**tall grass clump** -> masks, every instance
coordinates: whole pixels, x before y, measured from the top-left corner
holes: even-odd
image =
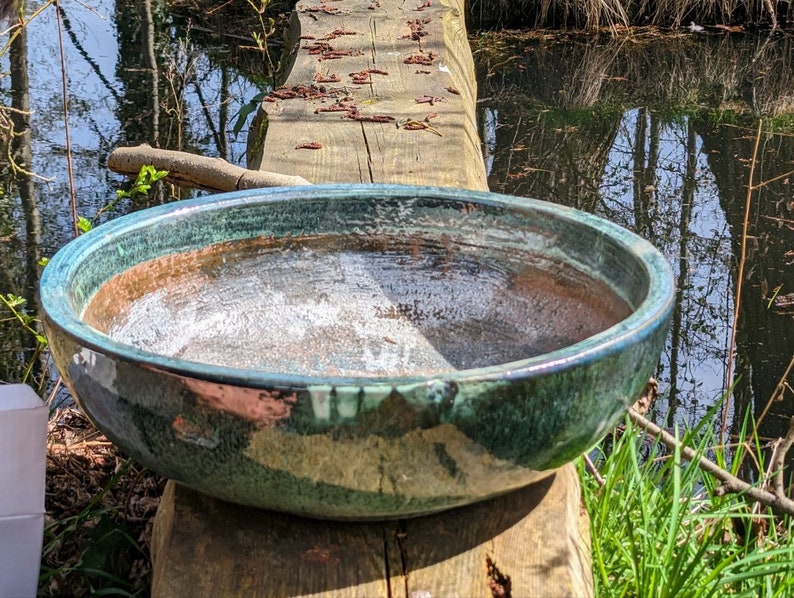
[[[531,27],[553,29],[573,29],[594,32],[608,30],[615,32],[629,27],[650,26],[669,28],[685,27],[694,22],[707,25],[790,29],[792,22],[789,3],[782,0],[506,0],[471,0],[466,3],[468,25],[473,28],[508,28]]]
[[[696,461],[683,460],[680,448],[669,451],[651,439],[627,418],[622,433],[613,435],[613,442],[593,451],[601,477],[588,473],[580,459],[583,499],[591,520],[592,562],[596,593],[600,597],[794,596],[794,527],[791,516],[776,516],[769,510],[755,506],[743,496],[722,491],[716,482],[700,470]],[[679,438],[683,445],[693,448],[699,456],[710,456],[724,467],[728,467],[720,449],[708,448],[716,445],[714,433],[703,424]],[[759,446],[746,426],[739,441],[731,445],[740,447],[731,460],[731,469],[737,469],[745,448]],[[754,448],[752,456],[764,472],[764,453]]]

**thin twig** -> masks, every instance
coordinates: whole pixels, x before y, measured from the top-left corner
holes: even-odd
[[[605,479],[600,474],[592,460],[587,453],[583,453],[583,457],[587,471],[593,476],[597,483],[600,488],[604,487],[606,483]]]
[[[79,449],[99,446],[100,447],[111,446],[114,444],[109,441],[90,441],[84,440],[68,444],[66,443],[61,444],[57,443],[53,443],[50,448],[51,451],[59,452],[60,451],[73,451]]]
[[[761,136],[763,121],[759,118],[750,170],[745,205],[741,242],[741,248],[734,305],[734,310],[727,364],[726,387],[730,388],[733,371],[733,364],[737,331],[746,258],[746,251],[750,209],[752,201],[752,196],[754,189],[754,176]],[[723,410],[720,435],[724,439],[727,426],[728,414],[730,410],[730,402],[731,394],[729,393],[726,398]]]
[[[777,453],[774,459],[772,459],[772,465],[774,474],[773,483],[773,488],[776,495],[785,495],[783,471],[784,473],[786,455],[794,442],[794,416],[790,421],[788,430],[786,436],[776,447]]]
[[[751,455],[751,456],[760,470],[760,465],[755,457],[754,448],[756,447],[749,442],[746,441],[741,443],[729,443],[704,447],[704,453],[714,452],[719,450],[723,450],[740,448],[744,448],[747,454]],[[664,454],[654,458],[652,462],[661,463],[673,459],[676,455],[668,454]],[[764,448],[773,448],[775,441],[773,441],[764,446]]]
[[[772,458],[770,460],[766,470],[763,472],[763,476],[759,481],[758,487],[763,490],[769,491],[771,487],[771,481],[774,476],[774,463],[780,450],[782,440],[778,439],[773,444]],[[752,515],[756,515],[760,514],[761,508],[761,501],[755,501],[751,510]]]
[[[628,414],[631,420],[648,434],[657,439],[671,450],[679,450],[683,458],[697,463],[700,469],[710,474],[722,483],[721,488],[722,492],[742,494],[769,507],[778,512],[794,516],[794,502],[783,494],[774,493],[757,488],[738,478],[708,459],[700,455],[690,447],[684,446],[672,435],[637,413],[633,409],[629,409]]]
[[[54,401],[57,393],[62,384],[62,379],[59,375],[53,387],[46,400],[46,405],[51,408]]]
[[[70,134],[69,125],[69,120],[67,74],[65,54],[62,31],[61,9],[59,0],[54,0],[59,44],[60,60],[62,80],[62,94],[66,156],[70,195],[70,201],[73,223],[73,231],[76,238],[79,234],[78,219],[76,204],[76,191],[74,183]]]
[[[794,175],[794,170],[792,170],[772,178],[763,181],[754,186],[753,185],[753,190],[756,190],[771,184],[780,180],[783,180],[790,177],[792,175]]]
[[[783,398],[783,392],[788,386],[786,381],[790,373],[794,367],[794,355],[793,355],[784,373],[780,379],[761,414],[756,421],[756,427],[758,427],[767,414],[771,407],[772,403]]]

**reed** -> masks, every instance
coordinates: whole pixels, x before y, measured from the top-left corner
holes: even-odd
[[[587,473],[584,460],[579,460],[584,502],[591,519],[593,569],[597,596],[652,596],[656,597],[733,595],[790,596],[794,590],[794,523],[789,515],[778,517],[768,510],[756,508],[744,495],[723,492],[715,480],[699,469],[697,460],[685,461],[680,447],[670,453],[650,439],[627,417],[622,434],[617,435],[608,452],[602,448],[594,450],[593,458],[600,476]],[[737,442],[738,451],[714,447],[719,444],[711,425],[713,414],[696,427],[678,435],[683,445],[695,450],[698,457],[708,455],[735,474],[744,451],[751,451],[763,473],[769,460],[757,440],[751,419],[747,417]]]
[[[648,26],[678,28],[694,22],[702,25],[758,27],[790,27],[789,3],[782,0],[547,0],[473,0],[467,5],[469,26],[476,28],[505,27],[509,28],[530,27],[557,29],[576,29],[589,31],[616,30],[633,26]]]

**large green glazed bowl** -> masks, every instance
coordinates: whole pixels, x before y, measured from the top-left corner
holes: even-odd
[[[146,467],[203,492],[238,503],[321,518],[382,519],[421,515],[485,499],[531,484],[589,448],[603,436],[641,392],[660,359],[673,301],[672,274],[665,257],[643,239],[599,217],[540,201],[452,189],[370,185],[266,189],[211,196],[143,210],[105,224],[67,244],[46,266],[40,283],[44,322],[57,368],[80,406],[110,439]]]

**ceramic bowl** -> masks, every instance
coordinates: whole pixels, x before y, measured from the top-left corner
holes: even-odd
[[[65,246],[46,266],[40,283],[44,322],[57,368],[80,406],[109,438],[144,466],[210,495],[238,503],[321,518],[381,519],[417,516],[485,499],[532,483],[589,448],[603,436],[641,392],[660,359],[671,312],[674,285],[668,262],[653,246],[628,231],[593,215],[534,200],[451,189],[368,185],[268,189],[210,196],[142,210],[102,225]]]

